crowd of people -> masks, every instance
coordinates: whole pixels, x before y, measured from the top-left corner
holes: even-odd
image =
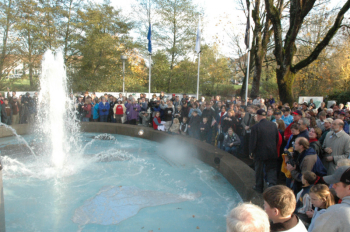
[[[349,231],[350,225],[350,138],[349,134],[350,106],[335,104],[328,108],[324,102],[317,108],[313,101],[293,104],[278,102],[271,96],[265,100],[259,97],[243,102],[239,96],[223,100],[220,96],[195,98],[185,95],[167,97],[163,91],[159,96],[154,94],[151,99],[147,99],[145,93],[136,98],[132,95],[127,97],[121,93],[116,96],[106,94],[98,98],[94,93],[86,92],[82,95],[70,96],[74,100],[77,119],[83,122],[100,122],[123,123],[148,127],[171,134],[191,137],[213,145],[237,157],[248,157],[254,161],[251,166],[255,171],[256,182],[252,189],[263,194],[264,209],[252,204],[242,204],[233,209],[227,217],[227,232],[282,231],[326,231]],[[32,98],[28,95],[16,97],[16,92],[7,93],[7,98],[0,97],[2,123],[9,124],[27,123],[33,121],[36,113],[37,94]]]
[[[30,123],[34,123],[37,112],[38,96],[37,91],[32,98],[28,91],[26,94],[17,96],[16,90],[11,93],[11,95],[8,88],[7,96],[0,94],[0,120],[3,124],[10,125],[23,124]]]

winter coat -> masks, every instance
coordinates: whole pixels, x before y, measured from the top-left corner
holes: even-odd
[[[225,135],[223,143],[224,147],[231,147],[230,144],[233,143],[233,146],[239,146],[241,143],[239,136],[236,134],[234,132],[232,136],[230,136],[227,134]]]
[[[326,137],[323,144],[323,148],[325,148],[329,147],[332,149],[332,153],[330,154],[325,153],[322,161],[325,166],[327,170],[327,174],[329,175],[333,174],[336,168],[338,160],[343,159],[347,159],[349,158],[350,148],[350,136],[347,134],[342,130],[336,134],[332,133],[334,132],[329,132]],[[329,162],[325,158],[329,156],[333,156],[333,161]]]
[[[99,115],[101,116],[105,116],[109,114],[110,104],[107,102],[105,102],[105,104],[102,102],[100,102],[99,105]]]
[[[84,104],[83,110],[84,114],[84,117],[87,118],[91,118],[92,112],[92,104]]]
[[[142,125],[146,127],[149,127],[150,118],[150,114],[149,113],[146,117],[145,114],[142,112],[140,112],[139,114],[139,118],[140,116],[142,120]]]
[[[98,119],[99,117],[99,104],[95,104],[95,106],[93,108],[93,119]]]
[[[126,105],[127,112],[126,110],[127,114],[127,118],[128,122],[130,120],[137,119],[138,117],[139,111],[140,113],[141,108],[138,104],[134,104],[128,103]]]
[[[153,122],[153,126],[154,130],[157,130],[159,125],[163,125],[161,123],[161,119],[158,117],[154,117],[153,120],[152,124]]]
[[[341,204],[336,204],[331,206],[321,215],[315,220],[313,232],[318,232],[322,231],[327,232],[344,232],[349,231],[350,225],[350,221],[349,217],[350,213],[350,196],[345,196],[342,200]]]
[[[164,109],[164,113],[163,118],[164,121],[172,121],[173,112],[173,108],[172,107],[168,107]]]

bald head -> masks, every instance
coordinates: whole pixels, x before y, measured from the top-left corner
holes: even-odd
[[[334,132],[337,133],[339,132],[343,129],[344,123],[341,119],[337,119],[332,122],[332,126],[331,127]]]
[[[295,150],[299,152],[300,153],[305,150],[309,148],[310,145],[308,140],[304,137],[298,137],[295,142]]]

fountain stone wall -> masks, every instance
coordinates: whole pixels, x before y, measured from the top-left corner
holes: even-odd
[[[153,130],[153,128],[149,128],[124,124],[110,123],[98,123],[91,122],[87,123],[81,123],[81,132],[102,133],[118,134],[122,135],[136,137],[158,142],[164,142],[165,140],[176,139],[181,142],[191,144],[197,151],[198,156],[197,158],[209,165],[215,168],[233,185],[244,201],[248,201],[262,206],[263,202],[262,195],[252,189],[255,183],[255,172],[242,161],[228,153],[221,150],[211,145],[202,142],[198,140],[187,137],[167,134],[168,133]],[[13,125],[12,127],[16,130],[18,134],[30,134],[33,130],[30,125],[24,124],[20,125]],[[0,137],[8,137],[13,135],[12,132],[3,127],[0,127]],[[144,132],[143,135],[138,135],[141,128]]]

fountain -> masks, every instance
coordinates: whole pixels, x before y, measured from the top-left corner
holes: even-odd
[[[6,222],[6,231],[134,231],[138,230],[189,231],[224,231],[226,227],[225,216],[231,208],[242,200],[231,184],[214,168],[197,159],[197,152],[190,147],[171,138],[162,144],[139,138],[124,136],[119,134],[81,133],[79,123],[75,118],[74,103],[69,97],[62,53],[55,54],[48,50],[44,55],[40,86],[38,120],[34,133],[22,136],[26,145],[22,146],[23,141],[7,138],[0,139],[0,149],[2,153]],[[138,136],[147,136],[148,129],[138,130]],[[0,197],[0,208],[3,201]]]

